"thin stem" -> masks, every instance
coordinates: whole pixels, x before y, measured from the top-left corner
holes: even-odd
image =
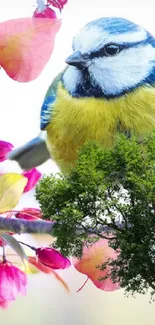
[[[28,247],[35,251],[36,251],[36,248],[33,246],[31,246],[21,241],[19,241],[19,243]]]
[[[89,278],[88,276],[86,280],[81,287],[76,291],[77,293],[81,291],[84,287],[88,281],[89,279]]]
[[[5,245],[2,246],[3,252],[3,256],[2,254],[3,262],[6,262],[6,256],[5,249]]]
[[[83,225],[81,225],[81,226],[84,231],[84,233],[97,235],[99,238],[105,239],[109,240],[116,239],[116,237],[110,237],[110,238],[102,234],[103,230],[104,229],[100,230],[102,229],[98,230],[93,229],[95,228],[88,228]]]
[[[100,238],[110,240],[116,239],[116,237],[107,237],[104,235],[103,235],[100,233],[92,229],[93,230],[86,229],[85,232],[88,233],[96,235]]]

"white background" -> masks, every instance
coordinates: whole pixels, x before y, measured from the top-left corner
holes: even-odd
[[[72,269],[61,273],[70,285],[72,292],[69,296],[52,276],[40,275],[31,276],[29,280],[28,293],[26,297],[18,299],[6,312],[0,310],[0,323],[4,325],[26,325],[32,323],[35,325],[100,325],[129,325],[133,324],[140,325],[153,325],[155,322],[155,304],[149,305],[149,296],[136,296],[136,299],[132,298],[125,298],[122,291],[111,293],[105,293],[99,290],[90,282],[86,286],[79,294],[74,293],[85,280],[84,276]],[[0,73],[0,139],[9,141],[16,146],[22,145],[26,141],[37,135],[39,131],[39,116],[41,104],[46,91],[52,79],[64,66],[64,60],[71,52],[71,40],[76,31],[89,21],[102,16],[121,16],[132,20],[142,25],[155,34],[155,6],[151,0],[136,1],[132,0],[128,1],[112,0],[105,1],[101,0],[70,0],[63,12],[63,25],[57,37],[54,52],[49,62],[40,76],[35,81],[28,83],[19,83],[10,79],[1,68]],[[31,0],[0,0],[0,21],[15,18],[31,16],[35,8],[35,1]],[[36,206],[32,192],[23,196],[19,206]],[[6,163],[0,164],[0,172],[5,171],[21,171],[15,163]],[[40,167],[41,172],[52,172],[58,171],[56,167],[51,161]],[[34,237],[33,242],[38,241]]]

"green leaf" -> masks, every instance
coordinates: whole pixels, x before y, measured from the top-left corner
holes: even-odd
[[[27,183],[28,179],[22,175],[15,173],[8,173],[1,176],[0,177],[0,210],[1,214],[3,212],[12,210],[17,204],[18,203],[20,198]]]
[[[10,235],[6,233],[5,234],[1,234],[1,236],[0,237],[15,251],[20,257],[24,264],[25,264],[25,263],[27,260],[28,259],[26,254],[25,253],[24,249],[22,247],[16,239]]]
[[[92,234],[100,229],[101,233],[98,235],[103,235],[103,230],[109,226],[109,232],[112,232],[113,238],[109,243],[110,247],[119,253],[117,260],[108,262],[112,280],[116,283],[119,279],[121,289],[124,288],[127,294],[132,294],[139,293],[144,294],[151,290],[151,298],[155,298],[155,129],[153,132],[144,137],[139,137],[128,134],[119,134],[116,138],[112,148],[106,148],[92,142],[85,144],[80,152],[75,165],[71,170],[64,174],[44,176],[37,186],[36,191],[36,197],[43,213],[43,219],[56,221],[52,234],[55,239],[53,247],[59,249],[64,256],[77,256],[78,258],[82,256],[84,241],[88,242],[90,229]],[[78,227],[83,227],[84,233],[77,232]],[[88,258],[88,264],[91,262]],[[103,265],[99,266],[103,269]]]

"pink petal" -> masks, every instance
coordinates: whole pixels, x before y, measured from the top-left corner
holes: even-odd
[[[26,274],[17,268],[14,267],[14,277],[16,285],[18,292],[19,292],[23,295],[27,294],[26,293],[27,279],[27,278]]]
[[[3,300],[5,301],[0,301],[0,307],[4,309],[6,309],[8,307],[9,303],[10,302]]]
[[[64,269],[70,267],[71,263],[69,259],[61,254],[61,253],[54,249],[47,247],[40,247],[42,248],[38,248],[36,251],[37,256],[41,263],[45,264],[47,266],[52,268],[53,269]]]
[[[15,214],[15,212],[11,211],[13,212],[9,212],[6,214],[6,218],[12,218]]]
[[[16,218],[28,220],[38,220],[42,218],[42,213],[40,209],[34,208],[23,208],[20,212],[16,213]]]
[[[0,271],[0,280],[1,278],[0,285],[0,300],[10,301],[11,300],[15,300],[16,296],[18,293],[17,289],[14,282],[12,274],[11,266],[6,265],[8,264],[3,264],[3,266],[0,265],[1,266]]]
[[[15,298],[17,294],[20,293],[24,295],[25,295],[26,291],[27,282],[27,278],[26,274],[13,265],[7,265],[8,269],[7,268],[7,273],[10,281],[10,283],[12,278],[12,283],[11,288],[13,293],[14,291],[14,296]]]
[[[7,159],[7,156],[6,155],[13,149],[13,145],[11,143],[4,141],[1,140],[0,143],[0,162],[1,162]]]
[[[60,28],[61,24],[61,20],[44,18],[21,18],[10,20],[0,23],[0,64],[6,72],[10,78],[20,82],[28,82],[37,78],[40,74],[49,60],[51,55],[53,51],[55,39],[56,35]]]
[[[36,257],[30,257],[32,256],[28,257],[28,259],[29,263],[33,265],[38,269],[44,273],[49,274],[53,274],[57,280],[61,283],[67,292],[69,292],[70,291],[68,286],[66,282],[60,277],[58,273],[57,273],[49,267],[47,266],[46,266],[39,261]]]
[[[9,301],[15,300],[17,296],[19,293],[24,294],[26,293],[27,279],[27,278],[26,274],[10,263],[6,262],[0,262],[0,307],[5,308],[7,307]]]
[[[35,168],[34,168],[30,170],[22,173],[27,179],[28,177],[28,181],[27,184],[24,189],[24,192],[27,192],[33,189],[41,177],[43,175]]]
[[[46,266],[39,261],[36,257],[30,257],[32,256],[28,257],[28,261],[38,269],[44,273],[50,274],[52,272],[51,268],[50,268],[47,266]]]
[[[90,247],[84,246],[83,253],[83,255],[81,259],[73,258],[73,263],[75,267],[79,272],[87,275],[92,281],[95,285],[97,287],[102,290],[107,291],[113,291],[119,288],[119,284],[117,283],[113,283],[109,276],[108,278],[100,281],[99,278],[105,277],[105,276],[109,275],[111,269],[107,266],[105,270],[99,270],[101,269],[97,267],[107,262],[109,258],[114,259],[118,258],[117,257],[117,253],[108,245],[108,240],[104,239],[100,239]]]

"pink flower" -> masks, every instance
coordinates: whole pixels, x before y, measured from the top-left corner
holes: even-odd
[[[70,260],[66,257],[61,254],[61,253],[54,249],[47,247],[36,248],[36,254],[40,262],[49,267],[53,269],[63,269],[68,268],[71,264]]]
[[[118,289],[119,287],[119,283],[113,283],[110,277],[110,267],[107,265],[105,269],[103,270],[100,269],[101,266],[108,261],[109,258],[114,260],[117,258],[117,254],[108,244],[108,240],[106,239],[100,239],[89,247],[85,246],[84,247],[83,251],[83,255],[81,259],[73,258],[73,263],[75,268],[81,273],[86,274],[89,279],[91,279],[95,286],[104,291],[113,291]],[[107,276],[107,278],[103,280],[98,280],[105,277]]]
[[[11,143],[4,141],[1,140],[0,143],[0,162],[1,162],[7,159],[7,155],[11,150],[12,152],[13,146]]]
[[[5,308],[7,307],[9,301],[11,301],[15,300],[19,292],[20,293],[24,295],[26,294],[27,277],[25,273],[21,271],[10,263],[6,262],[1,262],[0,265],[0,307]]]
[[[69,1],[67,0],[48,0],[48,4],[50,4],[55,7],[61,9],[63,9],[64,5]]]
[[[28,181],[27,184],[24,189],[24,192],[27,192],[31,190],[35,187],[36,183],[38,182],[41,177],[41,173],[35,168],[34,168],[30,170],[22,173],[22,175],[26,177],[27,179],[28,177]]]
[[[34,11],[33,16],[33,17],[38,18],[43,18],[56,19],[56,14],[54,10],[47,6],[46,5],[43,11],[41,11],[39,7]]]
[[[37,220],[42,218],[42,213],[40,209],[34,208],[23,208],[21,211],[16,214],[16,218],[28,220]]]

